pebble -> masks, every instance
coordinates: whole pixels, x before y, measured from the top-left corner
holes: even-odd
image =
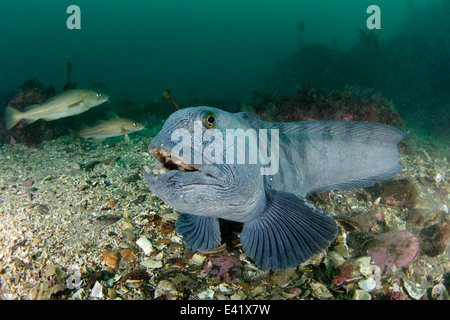
[[[81,168],[79,164],[75,162],[70,162],[72,163],[68,163],[64,169],[65,172],[69,172],[76,171],[80,170]]]

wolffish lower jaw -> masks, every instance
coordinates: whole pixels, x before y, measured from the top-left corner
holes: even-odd
[[[175,170],[185,172],[195,172],[200,170],[189,164],[187,164],[177,157],[170,151],[164,148],[160,147],[152,147],[148,150],[159,163],[164,173],[165,172]]]

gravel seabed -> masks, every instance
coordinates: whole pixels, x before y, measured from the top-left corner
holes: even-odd
[[[241,250],[237,236],[227,248],[214,253],[195,253],[185,248],[174,227],[178,213],[149,192],[141,173],[144,166],[152,168],[156,165],[147,152],[147,146],[160,127],[132,134],[129,144],[121,138],[110,139],[100,145],[85,140],[72,142],[69,136],[43,142],[36,148],[29,148],[21,144],[3,145],[0,157],[0,299],[212,299],[224,300],[257,299],[338,299],[355,297],[359,276],[349,280],[341,287],[334,286],[317,275],[317,267],[330,259],[325,252],[298,267],[287,271],[269,272],[259,269]],[[409,179],[416,186],[419,196],[413,207],[422,211],[425,220],[443,224],[448,220],[450,171],[447,159],[416,143],[414,154],[401,154],[401,163],[404,169],[394,180]],[[396,271],[377,285],[378,295],[391,291],[403,292],[405,300],[414,298],[405,288],[405,282],[426,289],[442,285],[450,268],[449,248],[435,258],[420,253],[408,267]],[[408,209],[379,203],[374,198],[361,203],[357,196],[363,189],[330,193],[322,208],[334,216],[375,206],[384,213],[390,230],[403,230]],[[213,260],[220,256],[230,258],[236,266],[223,274],[210,272]],[[340,244],[334,243],[329,252]],[[369,293],[375,299],[375,291]]]

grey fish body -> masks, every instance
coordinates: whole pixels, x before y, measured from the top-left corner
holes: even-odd
[[[400,131],[380,124],[334,121],[323,121],[282,123],[263,122],[258,117],[245,113],[231,114],[221,110],[205,107],[183,109],[176,112],[166,121],[162,129],[149,146],[149,150],[161,168],[168,171],[158,176],[147,171],[144,176],[151,191],[167,203],[182,213],[176,222],[177,232],[182,236],[187,246],[195,250],[211,250],[220,245],[221,241],[218,218],[245,223],[240,239],[244,250],[261,268],[274,270],[294,267],[329,246],[337,234],[337,225],[333,218],[304,198],[308,192],[366,187],[379,180],[391,178],[399,171],[397,144],[405,136]],[[205,152],[220,132],[225,136],[229,130],[242,129],[240,136],[252,130],[266,132],[275,128],[279,134],[278,149],[279,169],[271,175],[261,175],[263,164],[250,162],[250,152],[245,154],[245,163],[241,164],[236,161],[241,154],[234,153],[234,158],[226,158],[224,154],[231,149],[226,144],[212,152]],[[221,148],[224,152],[222,161],[214,157]],[[201,134],[186,135],[200,130],[193,125],[200,122]],[[273,135],[268,143],[271,147],[277,143]],[[201,163],[185,162],[196,157]],[[249,137],[245,143],[246,147],[252,146]],[[183,155],[178,152],[182,144]],[[206,138],[210,132],[214,138]]]
[[[259,127],[268,128],[278,128],[280,132],[280,165],[280,172],[267,182],[273,189],[291,192],[304,197],[307,193],[320,192],[331,190],[343,190],[355,188],[364,188],[372,185],[377,181],[391,178],[401,170],[398,160],[398,152],[395,146],[405,137],[402,132],[382,124],[347,121],[313,121],[293,123],[270,123],[257,120]]]

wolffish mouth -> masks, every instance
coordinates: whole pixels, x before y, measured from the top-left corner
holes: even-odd
[[[184,162],[179,158],[177,157],[170,151],[161,147],[152,147],[148,150],[160,164],[165,172],[175,170],[185,172],[194,172],[199,170],[193,166]]]

